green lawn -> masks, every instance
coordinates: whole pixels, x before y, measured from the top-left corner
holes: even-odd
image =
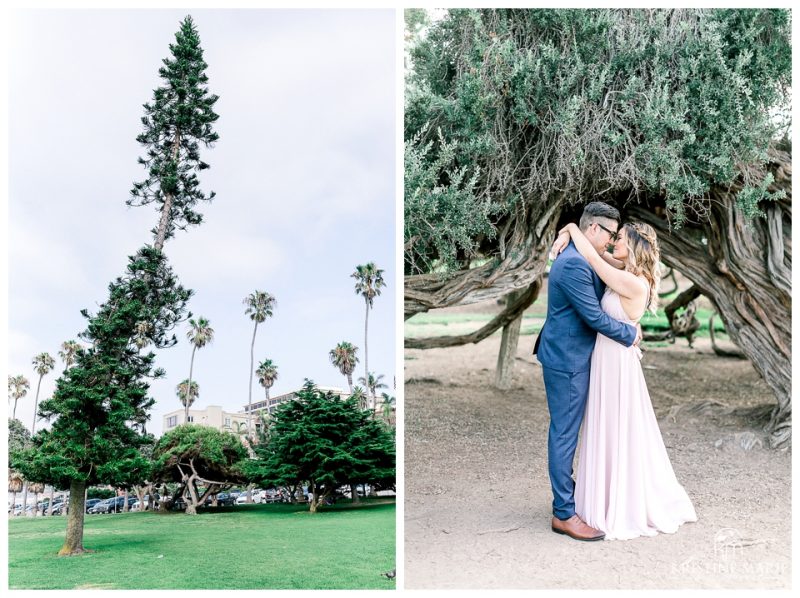
[[[441,336],[452,336],[471,333],[480,328],[494,318],[496,314],[474,313],[438,313],[417,314],[405,322],[404,337],[409,338],[423,338]],[[667,331],[668,323],[663,307],[669,303],[670,298],[660,300],[660,307],[656,316],[648,312],[640,319],[643,329],[650,332]],[[539,310],[524,314],[520,334],[524,336],[538,334],[545,320],[546,304],[541,304]],[[701,308],[696,313],[700,326],[694,337],[709,338],[708,322],[712,311]],[[718,316],[713,325],[718,337],[728,338],[721,320]],[[500,335],[501,329],[493,334]]]
[[[282,505],[249,505],[205,512],[198,515],[145,513],[86,516],[84,547],[95,552],[73,557],[58,557],[56,553],[63,543],[66,521],[64,517],[9,520],[9,589],[73,589],[77,588],[118,589],[346,589],[365,588],[394,589],[395,584],[380,574],[395,568],[395,503],[376,499],[357,508],[344,503],[311,515],[305,506]]]

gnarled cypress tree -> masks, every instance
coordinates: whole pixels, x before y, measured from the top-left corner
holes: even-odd
[[[559,222],[587,201],[605,200],[654,225],[664,241],[662,259],[683,272],[715,305],[732,336],[775,392],[778,404],[767,428],[775,447],[789,442],[791,403],[791,296],[787,278],[791,268],[790,152],[774,152],[783,125],[775,117],[788,108],[791,79],[790,11],[777,9],[600,9],[594,10],[488,9],[452,10],[425,33],[413,47],[406,89],[405,318],[429,309],[496,298],[527,289],[510,300],[504,312],[476,334],[450,339],[415,339],[405,342],[421,348],[476,342],[518,317],[534,299]]]

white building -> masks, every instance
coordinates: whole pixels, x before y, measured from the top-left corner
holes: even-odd
[[[293,392],[287,393],[273,397],[263,399],[252,404],[252,412],[256,413],[262,410],[272,414],[279,405],[297,398],[299,390]],[[316,389],[325,393],[329,392],[339,396],[342,400],[347,398],[351,395],[348,391],[335,387],[328,387],[318,386]],[[249,410],[249,405],[244,405],[243,409],[245,418]]]
[[[181,408],[164,415],[162,428],[165,433],[184,423],[192,423],[209,426],[219,430],[236,432],[241,428],[246,427],[249,412],[248,405],[244,405],[242,412],[233,413],[225,411],[219,406],[209,406],[204,409],[194,409],[190,407],[188,414],[188,420],[185,421],[185,410]],[[264,399],[252,403],[253,425],[256,431],[260,428],[260,422],[258,416],[259,412],[273,413],[279,405],[297,398],[299,390],[272,397],[268,400]],[[333,393],[343,399],[350,397],[349,392],[335,387],[317,387],[320,391]]]
[[[167,432],[184,423],[192,423],[209,426],[220,430],[231,431],[235,432],[240,425],[247,424],[247,414],[226,412],[219,406],[212,406],[202,409],[196,409],[190,408],[188,414],[188,420],[185,421],[185,412],[184,407],[168,413],[163,416],[163,431]]]

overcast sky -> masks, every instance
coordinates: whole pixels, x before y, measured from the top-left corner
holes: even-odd
[[[258,327],[256,361],[270,357],[280,368],[272,396],[298,389],[306,376],[320,385],[346,387],[346,381],[328,361],[328,352],[343,339],[360,346],[358,376],[363,376],[364,300],[354,292],[354,266],[372,261],[385,270],[386,286],[370,314],[369,369],[385,376],[391,392],[394,373],[395,102],[394,11],[191,10],[205,54],[210,91],[218,95],[217,146],[202,151],[202,159],[212,166],[201,174],[202,189],[218,193],[214,202],[200,207],[206,222],[169,240],[164,248],[182,284],[196,292],[189,305],[192,314],[208,318],[216,333],[212,344],[196,352],[194,376],[200,387],[199,409],[212,404],[237,412],[247,403],[252,323],[244,313],[243,298],[258,288],[278,298],[274,316]],[[141,128],[142,105],[160,83],[157,72],[186,10],[101,11],[97,10],[17,12],[10,27],[9,123],[9,375],[24,374],[32,388],[17,408],[17,416],[30,428],[37,381],[30,359],[45,350],[57,359],[56,370],[43,379],[40,400],[50,396],[63,365],[57,356],[60,345],[86,327],[80,309],[93,311],[107,297],[107,284],[123,272],[129,255],[148,242],[158,217],[154,207],[129,208],[125,205],[132,183],[146,177],[136,158],[144,153],[135,139]],[[177,328],[180,344],[159,354],[157,363],[168,371],[166,379],[152,383],[151,394],[156,401],[148,431],[162,433],[162,415],[179,407],[174,387],[188,375],[191,351],[185,322]],[[263,390],[254,379],[253,401],[263,398]]]

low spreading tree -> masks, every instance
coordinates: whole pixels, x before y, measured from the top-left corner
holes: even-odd
[[[161,483],[177,482],[177,489],[169,503],[182,496],[187,504],[185,513],[190,514],[197,514],[197,508],[203,506],[208,498],[233,485],[244,481],[243,467],[248,453],[239,439],[235,434],[196,424],[184,424],[173,429],[160,438],[153,449],[153,479]]]
[[[296,487],[303,482],[309,485],[310,511],[314,512],[331,497],[338,487],[346,484],[361,483],[393,485],[395,475],[395,447],[393,435],[382,423],[371,419],[369,414],[361,409],[353,397],[343,400],[333,393],[321,391],[308,379],[296,400],[282,404],[273,414],[265,440],[256,447],[257,459],[247,463],[247,472],[252,481],[267,486]]]

